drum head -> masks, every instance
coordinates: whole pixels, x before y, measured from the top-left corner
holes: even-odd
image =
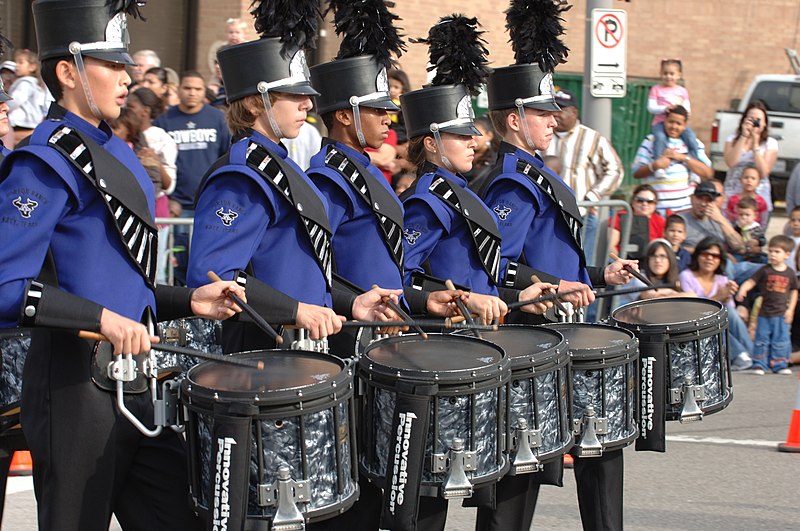
[[[622,306],[612,313],[612,319],[620,324],[637,325],[642,329],[655,327],[662,328],[669,326],[670,330],[677,332],[684,328],[692,330],[723,317],[723,305],[717,301],[695,298],[667,298],[638,301]]]
[[[221,392],[249,393],[253,394],[268,393],[276,391],[294,390],[319,384],[335,378],[344,369],[344,362],[334,357],[312,352],[281,350],[250,352],[243,354],[235,354],[237,358],[264,362],[264,370],[213,361],[204,362],[188,371],[187,377],[193,385]]]
[[[511,360],[512,370],[515,366],[515,358],[523,358],[527,359],[533,357],[535,362],[546,361],[557,355],[561,351],[558,347],[564,344],[564,337],[560,332],[539,326],[527,325],[502,325],[495,331],[481,331],[481,338],[500,347]],[[471,335],[471,331],[459,330],[457,335]]]
[[[632,333],[622,328],[604,325],[583,323],[554,323],[547,326],[560,332],[565,338],[572,357],[603,358],[623,354],[635,346],[636,341]]]
[[[499,371],[499,366],[504,359],[503,351],[497,346],[487,341],[465,336],[434,334],[428,334],[428,339],[424,340],[417,335],[408,335],[392,337],[376,341],[369,346],[362,362],[368,366],[367,370],[387,375],[401,375],[408,378],[418,378],[425,381],[436,379],[440,381],[463,381],[465,377],[471,375],[471,379],[484,376],[495,376]]]

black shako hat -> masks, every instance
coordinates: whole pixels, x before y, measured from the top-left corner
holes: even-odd
[[[40,60],[72,56],[78,53],[82,55],[106,61],[131,65],[136,64],[128,53],[129,38],[126,13],[138,17],[138,6],[144,2],[110,2],[106,0],[35,0],[32,7]]]
[[[378,63],[375,57],[370,55],[335,60],[311,67],[310,71],[312,82],[322,93],[316,98],[317,112],[322,115],[339,109],[350,108],[354,105],[395,111],[400,110],[389,95],[389,86],[386,68]]]
[[[552,75],[556,65],[564,62],[569,50],[558,37],[564,33],[561,14],[571,7],[563,0],[512,0],[510,7],[506,12],[506,22],[515,56],[515,65],[495,69],[488,79],[487,86],[489,110],[530,107],[547,111],[559,111],[560,107],[556,103]]]
[[[409,139],[438,131],[462,135],[481,135],[480,131],[474,126],[474,116],[471,99],[466,87],[462,85],[445,85],[443,86],[430,86],[401,95],[401,106]]]
[[[291,46],[283,51],[284,46],[278,37],[270,37],[226,47],[218,52],[217,57],[226,92],[227,101],[232,102],[250,95],[255,95],[272,91],[313,96],[320,94],[310,84],[308,68],[303,50]]]

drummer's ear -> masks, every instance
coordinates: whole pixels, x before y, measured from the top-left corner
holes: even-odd
[[[425,136],[423,140],[423,144],[426,151],[430,153],[437,153],[437,149],[435,141],[432,136]]]

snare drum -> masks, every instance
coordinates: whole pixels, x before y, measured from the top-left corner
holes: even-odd
[[[508,475],[534,472],[540,469],[542,464],[567,453],[574,443],[571,420],[570,367],[570,356],[563,335],[557,331],[539,326],[525,325],[503,325],[496,331],[481,331],[481,337],[501,347],[511,361],[511,377],[507,389],[506,421],[508,448],[511,464]],[[458,334],[471,334],[471,331],[459,331]]]
[[[638,435],[636,416],[638,341],[632,333],[624,329],[605,325],[578,323],[555,323],[547,326],[561,332],[566,339],[572,362],[572,406],[574,432],[576,437],[575,454],[580,457],[600,456],[603,452],[621,448],[631,443]]]
[[[466,336],[429,334],[426,341],[415,334],[385,338],[371,343],[359,363],[359,375],[364,385],[359,434],[359,464],[363,473],[380,486],[384,486],[390,449],[394,443],[392,423],[399,388],[404,383],[437,386],[429,398],[430,412],[422,471],[421,496],[470,497],[474,486],[498,480],[509,469],[504,454],[505,417],[504,386],[510,377],[509,361],[500,348],[491,343]]]
[[[30,330],[21,328],[0,330],[0,352],[2,356],[2,368],[0,372],[0,436],[9,436],[20,430],[19,420],[23,370],[31,339]]]
[[[613,311],[612,318],[617,325],[632,331],[639,339],[643,364],[650,363],[644,370],[658,370],[657,376],[651,377],[657,385],[654,391],[658,397],[665,396],[655,405],[660,409],[664,403],[665,420],[693,421],[702,419],[704,414],[712,414],[725,408],[732,401],[732,388],[728,352],[728,320],[726,307],[715,300],[692,298],[669,298],[632,302]]]
[[[273,528],[300,529],[304,522],[313,522],[334,516],[348,509],[358,497],[358,490],[354,435],[353,372],[346,362],[328,354],[291,350],[273,350],[235,354],[240,359],[264,362],[264,370],[207,361],[190,369],[181,384],[181,397],[186,421],[191,491],[197,511],[211,522],[222,512],[230,513],[228,528],[235,529],[245,519]]]
[[[167,344],[190,348],[212,354],[222,355],[221,335],[222,327],[221,322],[197,317],[191,317],[162,322],[158,322],[158,334],[162,342]],[[160,374],[167,375],[174,373],[183,373],[203,360],[194,357],[154,350]]]

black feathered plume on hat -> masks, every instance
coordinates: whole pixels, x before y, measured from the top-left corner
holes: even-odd
[[[430,29],[427,38],[411,41],[429,44],[430,71],[436,70],[432,85],[465,85],[472,95],[477,95],[491,70],[488,66],[486,42],[481,36],[484,32],[477,29],[480,25],[476,18],[469,18],[456,14],[441,18],[439,22]]]
[[[407,47],[393,24],[400,18],[388,10],[395,6],[395,2],[384,0],[328,0],[328,7],[325,13],[334,10],[335,32],[343,37],[336,59],[343,59],[365,55],[374,55],[378,64],[388,68],[394,65],[393,53],[399,58]]]
[[[122,12],[129,16],[145,21],[146,20],[138,10],[146,5],[146,0],[109,0],[108,3],[112,16]]]
[[[281,53],[285,54],[287,50],[298,49],[307,50],[316,48],[316,41],[321,13],[319,0],[254,0],[250,3],[252,8],[250,12],[255,18],[255,30],[264,38],[278,37],[283,45]]]
[[[565,62],[569,50],[559,38],[564,32],[563,19],[560,15],[568,10],[573,6],[568,5],[566,0],[512,0],[509,8],[506,12],[506,26],[509,31],[511,44],[515,54],[516,64],[538,63],[543,72],[553,72],[558,64]]]

